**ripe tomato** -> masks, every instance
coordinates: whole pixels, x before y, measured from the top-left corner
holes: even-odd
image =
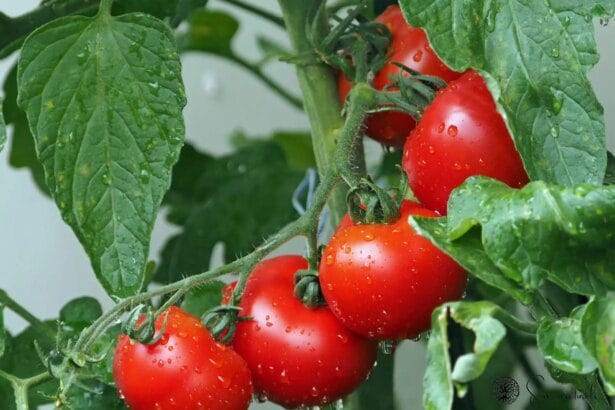
[[[252,373],[255,389],[260,395],[286,407],[321,405],[332,402],[348,394],[365,380],[376,358],[376,344],[353,333],[339,323],[326,306],[311,310],[302,305],[293,293],[295,271],[308,268],[304,257],[287,255],[263,261],[253,271],[248,281],[240,306],[242,316],[250,316],[250,320],[239,322],[232,346],[246,361]]]
[[[319,277],[323,294],[331,310],[342,323],[350,329],[362,335],[379,340],[395,340],[415,337],[430,327],[432,310],[444,302],[457,299],[462,295],[467,280],[465,271],[450,258],[435,247],[426,239],[416,234],[406,221],[410,215],[433,217],[438,215],[411,201],[404,201],[400,210],[400,219],[391,224],[346,226],[336,232],[325,249],[319,268]]]
[[[392,38],[389,48],[389,57],[386,64],[376,75],[373,81],[373,86],[379,91],[391,82],[390,75],[396,76],[401,69],[391,63],[395,62],[400,63],[423,74],[437,76],[448,82],[458,78],[461,74],[451,70],[442,62],[431,48],[425,32],[420,28],[416,28],[407,24],[399,7],[395,5],[388,8],[375,20],[386,25],[392,34]],[[367,135],[387,145],[402,147],[410,132],[416,126],[413,118],[406,114],[392,111],[373,114],[366,120],[367,130]],[[344,102],[353,84],[341,73],[338,82],[339,95]]]
[[[426,110],[418,127],[412,132],[405,145],[402,164],[408,176],[410,187],[415,195],[425,206],[442,214],[446,214],[447,202],[451,192],[469,177],[475,175],[483,175],[497,179],[513,187],[521,187],[529,181],[519,155],[503,120],[497,111],[494,101],[482,77],[476,72],[470,71],[458,80],[451,83],[438,95]]]
[[[136,343],[124,334],[120,336],[115,352],[113,367],[114,380],[121,395],[132,410],[201,409],[240,410],[247,409],[251,400],[252,390],[251,376],[245,361],[229,347],[217,343],[201,324],[199,319],[186,313],[178,307],[171,307],[168,311],[168,316],[164,333],[159,341],[150,345]],[[157,319],[155,326],[157,331],[161,329],[164,319],[164,315]]]

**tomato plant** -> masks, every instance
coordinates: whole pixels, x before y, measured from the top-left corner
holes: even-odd
[[[424,31],[420,28],[410,26],[405,20],[399,7],[392,4],[375,20],[385,25],[390,30],[392,38],[389,47],[387,61],[383,68],[376,73],[373,82],[373,86],[380,90],[391,84],[391,78],[399,74],[401,68],[393,63],[402,64],[423,74],[436,76],[448,82],[457,78],[461,75],[449,69],[438,57],[431,47]],[[366,118],[367,135],[387,145],[402,147],[408,136],[415,126],[415,121],[409,114],[391,111],[372,114]],[[341,72],[338,82],[340,97],[345,101],[353,84]]]
[[[3,253],[4,272],[0,285],[0,409],[24,410],[50,404],[71,409],[247,409],[256,397],[285,407],[321,406],[327,409],[383,410],[407,408],[488,410],[514,402],[520,408],[579,407],[581,399],[594,410],[612,409],[615,384],[613,337],[615,326],[615,156],[608,152],[604,111],[587,76],[600,59],[594,32],[615,15],[614,0],[559,1],[399,0],[280,0],[271,3],[252,0],[45,0],[14,17],[0,0],[0,72],[4,74],[0,105],[0,147],[9,167],[28,169],[39,193],[48,197],[72,232],[92,269],[73,268],[80,274],[91,274],[109,297],[102,305],[95,297],[79,296],[58,307],[46,296],[44,319],[36,315],[37,290],[52,294],[71,283],[64,271],[73,267],[74,257],[57,275],[35,265],[66,246],[54,237],[44,255],[31,241],[45,235],[47,223],[34,233],[17,226],[27,207],[1,208],[15,201],[10,190],[0,205],[0,236],[20,249]],[[306,123],[305,129],[281,131],[286,116],[225,69],[215,75],[242,88],[199,106],[199,98],[217,96],[209,59],[186,58],[187,53],[210,55],[243,70]],[[271,135],[232,134],[224,155],[213,155],[216,124],[193,123],[183,113],[189,95],[193,112],[212,114],[227,126],[240,127],[249,109],[269,116],[244,128],[254,130],[271,123]],[[238,43],[235,38],[245,21],[262,31]],[[366,135],[388,146],[383,154],[362,143]],[[204,94],[194,84],[194,73],[203,74]],[[163,217],[174,229],[153,229]],[[224,100],[233,104],[214,112]],[[23,287],[21,279],[41,286]]]
[[[436,214],[411,201],[404,201],[401,207],[399,218],[395,223],[376,225],[358,225],[343,227],[337,231],[325,249],[320,263],[319,276],[324,296],[332,310],[342,323],[354,331],[367,337],[385,340],[395,340],[416,337],[430,327],[432,310],[443,303],[460,298],[465,288],[466,275],[462,268],[423,237],[416,234],[406,222],[409,216],[436,217]]]
[[[152,344],[136,343],[124,334],[120,335],[116,348],[113,367],[114,379],[120,395],[132,409],[200,408],[205,409],[246,409],[251,399],[252,387],[250,372],[244,360],[227,346],[216,342],[201,324],[199,319],[183,312],[180,308],[173,306],[156,319],[155,331],[161,332],[160,339]]]
[[[449,194],[469,177],[475,175],[485,175],[499,180],[518,189],[528,182],[528,177],[503,120],[497,110],[485,83],[477,72],[470,71],[458,80],[451,83],[436,97],[426,110],[418,126],[412,133],[405,144],[402,164],[408,176],[409,184],[416,197],[426,206],[445,215]]]
[[[263,261],[254,269],[248,281],[240,307],[242,308],[241,315],[250,319],[239,322],[232,346],[247,362],[252,372],[255,387],[260,396],[290,408],[301,406],[322,405],[333,402],[353,391],[368,376],[376,357],[376,345],[350,331],[338,322],[327,307],[319,307],[313,310],[303,306],[293,293],[295,272],[308,267],[307,262],[302,256],[286,255]]]

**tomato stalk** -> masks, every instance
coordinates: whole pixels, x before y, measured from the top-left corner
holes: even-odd
[[[303,96],[304,106],[310,122],[313,146],[320,177],[324,177],[329,166],[335,161],[334,156],[336,143],[343,125],[340,100],[337,90],[337,82],[334,74],[330,67],[321,62],[312,62],[308,64],[297,64],[296,68],[297,76]],[[309,13],[315,5],[316,1],[279,0],[279,4],[282,11],[290,41],[295,53],[299,55],[313,52],[313,46],[307,36],[306,31]],[[334,190],[328,204],[332,223],[335,227],[345,212],[345,188],[340,186]],[[320,26],[323,32],[328,31],[328,23],[325,16],[321,14],[320,19],[316,24]]]
[[[11,385],[13,389],[15,398],[16,410],[29,410],[28,394],[29,387],[34,387],[52,378],[48,372],[44,372],[26,379],[22,379],[0,370],[0,377],[8,381]]]
[[[0,289],[0,306],[3,306],[9,309],[28,322],[36,331],[53,340],[55,339],[55,333],[51,327],[37,318],[24,307],[9,296],[4,290]]]

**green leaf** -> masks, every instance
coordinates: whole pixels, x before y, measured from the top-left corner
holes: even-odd
[[[94,298],[85,296],[78,298],[72,300],[62,307],[60,314],[60,320],[63,325],[71,327],[74,331],[79,332],[88,326],[101,316],[103,312],[100,303]]]
[[[4,354],[4,352],[6,347],[7,333],[4,324],[4,306],[0,305],[0,359]]]
[[[605,298],[596,298],[589,302],[581,319],[581,331],[583,342],[591,354],[597,359],[599,372],[604,384],[607,394],[611,395],[615,395],[615,297],[609,297]]]
[[[538,1],[508,0],[399,0],[408,23],[425,28],[434,49],[449,66],[458,71],[475,68],[489,75],[488,83],[511,132],[531,179],[571,186],[578,183],[601,184],[606,164],[605,129],[602,109],[587,77],[587,72],[598,60],[591,15],[598,13],[612,15],[615,4],[612,0],[591,0],[580,2],[564,0]]]
[[[592,356],[583,343],[581,332],[581,318],[585,311],[586,305],[582,305],[572,312],[571,317],[567,317],[558,319],[546,319],[541,322],[537,334],[537,343],[540,350],[546,361],[556,368],[569,373],[586,374],[596,369],[598,365],[596,361]]]
[[[532,296],[515,282],[505,276],[491,260],[483,248],[478,231],[471,231],[466,235],[454,242],[448,237],[446,217],[438,218],[431,218],[411,217],[408,222],[418,234],[426,238],[461,265],[469,273],[491,286],[501,290],[523,303],[527,304],[531,302]]]
[[[498,306],[483,300],[482,302],[457,302],[447,303],[434,310],[432,317],[432,329],[428,343],[427,366],[423,381],[424,390],[423,401],[424,407],[428,410],[439,410],[450,409],[453,403],[454,383],[460,388],[466,383],[479,377],[484,371],[490,359],[505,336],[507,330],[500,322],[492,317]],[[462,326],[474,332],[476,336],[472,352],[459,356],[451,372],[447,326],[449,317]]]
[[[611,152],[607,152],[607,167],[604,182],[605,185],[615,185],[615,156]]]
[[[181,307],[183,310],[197,317],[201,317],[208,310],[221,304],[222,296],[221,292],[225,285],[222,281],[213,280],[205,283],[197,287],[193,288],[187,293],[182,302]]]
[[[272,141],[279,145],[284,152],[289,165],[298,170],[304,171],[310,168],[316,167],[316,162],[309,132],[279,131],[275,131],[271,136],[258,138],[251,138],[247,136],[242,132],[236,132],[231,137],[231,143],[237,149],[244,148],[252,144]]]
[[[149,248],[151,230],[162,198],[170,183],[171,168],[178,156],[184,136],[184,125],[181,112],[186,100],[180,74],[180,64],[173,37],[167,25],[142,13],[111,17],[103,13],[93,17],[69,17],[56,20],[36,30],[24,43],[18,69],[19,105],[26,110],[40,160],[45,168],[46,182],[65,220],[73,229],[89,255],[96,274],[108,293],[120,297],[132,295],[141,289]]]
[[[344,402],[343,408],[347,410],[394,410],[398,408],[394,390],[394,378],[395,358],[394,354],[386,354],[379,352],[377,360],[377,365],[372,370],[368,379],[359,386]]]
[[[3,102],[0,98],[0,152],[1,152],[5,145],[7,139],[6,126],[3,115]]]
[[[67,395],[66,405],[70,409],[79,410],[83,409],[94,410],[118,410],[129,409],[119,397],[116,389],[102,383],[97,383],[93,386],[92,391],[87,391],[77,387],[74,387],[70,389]]]
[[[231,45],[233,38],[239,27],[238,21],[233,17],[221,11],[195,10],[187,19],[189,26],[188,30],[178,33],[177,42],[180,50],[187,51],[200,51],[207,52],[227,57],[233,56]]]
[[[161,19],[168,18],[172,27],[175,27],[189,15],[192,10],[205,6],[208,0],[150,0],[146,1],[138,0],[116,0],[113,5],[113,14],[124,14],[134,12],[141,12],[146,13]]]
[[[540,181],[534,182],[519,190],[513,189],[498,181],[484,177],[472,177],[452,193],[449,203],[447,233],[453,244],[471,232],[471,228],[478,225],[482,228],[482,243],[485,253],[507,277],[529,289],[538,288],[545,278],[570,292],[589,295],[604,295],[608,289],[615,289],[615,186],[592,186],[580,184],[572,188],[565,188],[546,184]]]
[[[4,115],[7,125],[12,125],[11,141],[9,155],[9,164],[16,168],[28,168],[31,173],[35,183],[44,194],[49,195],[48,189],[45,183],[44,170],[36,155],[34,140],[30,131],[26,115],[17,105],[17,65],[15,64],[7,75],[3,87],[5,97],[3,109]]]
[[[250,251],[267,237],[298,216],[290,203],[292,195],[303,176],[303,172],[296,171],[290,167],[282,149],[273,142],[262,142],[247,146],[235,153],[221,158],[215,158],[196,152],[191,146],[186,146],[174,171],[176,176],[165,201],[172,207],[167,219],[183,228],[182,232],[173,238],[165,245],[155,279],[163,283],[175,281],[186,275],[192,275],[209,269],[212,250],[217,243],[224,243],[224,260],[231,260]],[[190,176],[190,181],[184,178]]]

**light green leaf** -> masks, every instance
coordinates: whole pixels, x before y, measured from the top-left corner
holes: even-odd
[[[502,290],[522,303],[527,304],[531,302],[532,296],[516,282],[506,277],[489,257],[483,248],[479,232],[470,232],[461,238],[453,241],[448,237],[447,217],[437,218],[410,217],[409,223],[418,234],[428,239],[444,252],[450,256],[466,270],[475,277],[496,288]]]
[[[205,283],[197,287],[193,288],[187,293],[182,302],[181,307],[184,311],[197,317],[201,317],[206,312],[210,309],[220,305],[222,300],[222,290],[226,284],[220,281],[214,280]]]
[[[219,243],[224,244],[224,260],[229,261],[252,250],[265,239],[298,216],[291,203],[292,195],[304,174],[290,167],[283,150],[274,142],[260,142],[249,145],[229,156],[215,158],[198,152],[188,145],[182,150],[181,158],[174,170],[175,179],[165,201],[171,206],[168,220],[183,227],[182,232],[166,243],[155,278],[158,282],[168,283],[209,269],[213,247]]]
[[[572,312],[571,317],[567,317],[559,319],[546,319],[541,322],[537,334],[537,343],[540,350],[546,361],[555,367],[563,371],[570,373],[586,374],[596,369],[598,365],[596,361],[592,356],[583,343],[581,332],[581,318],[585,311],[586,305],[582,305]]]
[[[606,392],[611,396],[615,395],[615,297],[610,297],[606,298],[596,298],[589,303],[581,319],[581,332],[583,341],[586,347],[597,360],[599,372],[604,384]]]
[[[102,13],[94,17],[69,17],[56,20],[36,30],[24,43],[18,70],[19,104],[26,112],[35,139],[38,156],[45,169],[47,184],[65,220],[73,229],[89,255],[96,274],[109,294],[121,297],[132,295],[141,289],[144,269],[148,254],[151,230],[162,198],[170,183],[172,165],[176,162],[184,137],[184,125],[181,111],[186,101],[180,74],[180,63],[172,34],[166,25],[153,17],[137,13],[114,17]]]
[[[490,302],[457,302],[447,303],[434,310],[432,317],[432,329],[428,343],[427,366],[423,381],[424,390],[423,399],[424,407],[428,410],[443,410],[452,408],[454,389],[454,383],[459,387],[479,377],[484,371],[489,361],[506,334],[506,330],[502,323],[492,317],[499,308]],[[460,356],[451,371],[447,325],[449,317],[462,326],[474,332],[476,337],[472,352]]]
[[[62,307],[60,314],[60,320],[63,325],[71,327],[75,332],[79,332],[92,323],[99,317],[102,315],[102,308],[99,302],[95,298],[84,296],[72,300]]]
[[[613,14],[614,0],[591,0],[580,2],[565,0],[537,1],[511,0],[401,0],[400,5],[409,24],[424,28],[435,51],[449,66],[458,71],[474,68],[488,74],[494,81],[488,81],[491,90],[506,121],[531,179],[568,186],[583,182],[593,184],[602,184],[606,162],[605,129],[602,109],[587,77],[588,70],[598,61],[592,21],[593,14]]]
[[[538,288],[545,278],[570,292],[589,295],[603,295],[610,289],[615,289],[615,199],[615,186],[592,186],[580,184],[572,188],[563,188],[538,181],[529,184],[519,191],[495,180],[484,177],[472,177],[451,194],[448,211],[448,235],[454,245],[461,238],[471,233],[471,228],[478,225],[482,228],[482,244],[485,252],[494,263],[507,277],[529,289]]]

